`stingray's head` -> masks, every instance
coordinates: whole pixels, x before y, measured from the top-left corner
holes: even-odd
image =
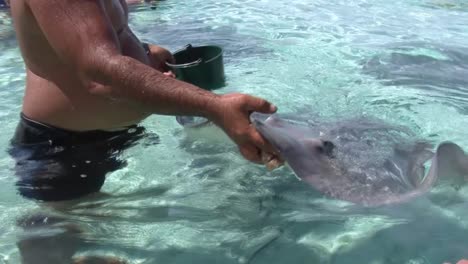
[[[262,135],[278,152],[282,159],[284,159],[300,178],[320,177],[324,175],[330,174],[333,162],[333,157],[335,146],[331,141],[325,140],[316,136],[316,131],[307,127],[294,124],[273,115],[266,115],[256,113],[250,117],[253,124]]]
[[[304,178],[325,176],[331,173],[335,162],[334,153],[335,145],[330,141],[318,138],[304,138],[298,140],[298,145],[292,150],[287,153],[290,157],[288,162],[289,164],[299,177]]]

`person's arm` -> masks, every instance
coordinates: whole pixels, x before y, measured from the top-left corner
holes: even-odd
[[[217,96],[187,83],[169,78],[148,66],[130,57],[121,55],[118,39],[107,17],[102,3],[98,0],[28,0],[29,5],[42,31],[60,58],[80,75],[83,83],[90,93],[106,96],[132,100],[143,105],[151,112],[160,114],[193,115],[208,116],[215,112],[212,108],[216,107]]]
[[[207,117],[224,130],[239,147],[241,152],[246,159],[256,162],[261,162],[261,150],[272,152],[272,148],[258,133],[250,124],[248,117],[251,112],[255,111],[269,113],[276,111],[275,107],[268,102],[262,99],[239,94],[220,96],[184,82],[166,76],[160,72],[134,59],[121,54],[118,39],[108,19],[101,0],[26,0],[28,5],[41,29],[50,44],[62,61],[71,67],[80,75],[83,85],[88,92],[96,95],[114,97],[132,101],[143,106],[152,113],[171,115],[194,115]]]

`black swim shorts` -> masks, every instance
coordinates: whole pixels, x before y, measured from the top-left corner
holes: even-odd
[[[75,199],[90,193],[98,192],[104,183],[106,174],[125,166],[125,161],[119,159],[119,153],[137,142],[145,133],[145,128],[135,125],[115,132],[99,131],[74,132],[51,126],[34,121],[21,114],[21,118],[11,142],[11,146],[8,151],[15,161],[14,171],[17,177],[16,185],[20,194],[24,197],[42,201],[55,201]]]
[[[4,0],[0,0],[0,9],[3,8],[7,8],[8,7],[5,1]]]

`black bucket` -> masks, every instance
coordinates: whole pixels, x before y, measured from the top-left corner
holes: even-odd
[[[183,49],[178,51],[173,54],[175,60],[175,64],[167,63],[167,64],[174,72],[177,78],[178,79],[192,84],[207,90],[212,90],[220,88],[225,85],[225,80],[223,60],[223,49],[217,46],[205,46],[193,47],[192,45],[188,45]]]

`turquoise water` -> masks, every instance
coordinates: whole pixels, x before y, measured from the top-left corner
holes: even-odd
[[[445,187],[436,187],[427,198],[399,207],[349,212],[341,202],[324,198],[297,180],[287,167],[269,174],[262,168],[244,161],[223,134],[214,128],[184,130],[170,117],[154,117],[145,120],[145,126],[160,137],[160,144],[145,142],[123,153],[129,163],[127,167],[108,176],[102,191],[108,194],[72,203],[45,207],[21,198],[15,191],[12,159],[0,151],[0,263],[19,263],[19,247],[34,255],[34,250],[75,251],[77,255],[98,254],[124,257],[131,263],[429,263],[453,262],[468,255],[468,190],[465,186],[457,192]],[[228,85],[218,92],[246,92],[266,98],[275,103],[281,112],[308,111],[326,116],[367,114],[407,127],[420,136],[435,143],[450,139],[467,148],[466,128],[468,124],[468,6],[463,1],[449,0],[353,0],[332,1],[292,0],[287,2],[262,0],[174,1],[159,1],[153,10],[148,4],[131,9],[131,26],[141,39],[161,44],[173,52],[187,44],[217,44],[224,47]],[[0,12],[0,124],[4,131],[0,135],[0,146],[5,149],[16,125],[23,89],[24,70],[7,14]],[[49,222],[32,231],[19,228],[24,219],[41,219],[38,215],[48,215]],[[17,244],[19,240],[30,241],[32,245]]]

